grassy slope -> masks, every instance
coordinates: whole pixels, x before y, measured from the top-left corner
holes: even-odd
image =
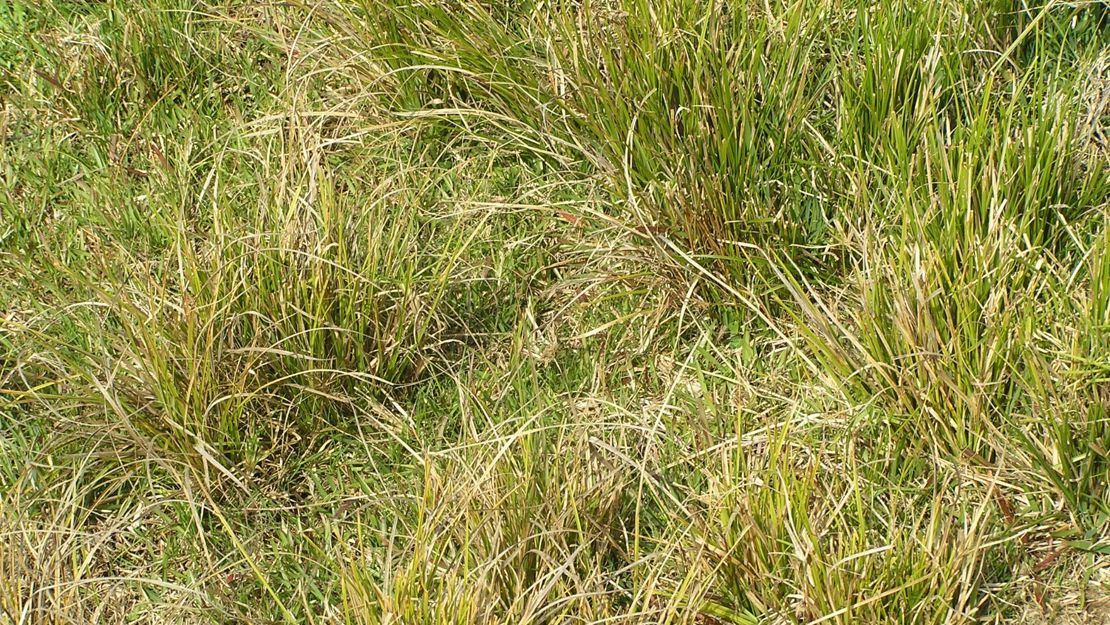
[[[1094,623],[1110,618],[1110,255],[1110,145],[1110,19],[1103,3],[902,2],[882,7],[846,0],[706,4],[693,0],[352,2],[348,3],[5,2],[0,15],[0,622],[563,623]]]

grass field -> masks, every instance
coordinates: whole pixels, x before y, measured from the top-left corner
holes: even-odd
[[[1110,623],[1110,9],[1105,2],[970,0],[384,0],[248,2],[233,0],[0,0],[0,625],[59,623],[456,625]]]

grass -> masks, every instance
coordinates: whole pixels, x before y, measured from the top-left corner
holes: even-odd
[[[709,4],[692,0],[239,2],[163,0],[88,3],[7,1],[0,15],[0,624],[93,622],[426,624],[1093,623],[1110,619],[1110,142],[1110,16],[1104,3],[778,1]]]

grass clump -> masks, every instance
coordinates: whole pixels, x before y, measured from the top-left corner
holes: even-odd
[[[1107,14],[1099,3],[789,1],[733,3],[662,1],[242,3],[26,3],[0,7],[0,622],[557,623],[1077,623],[1105,621],[1110,609],[1110,434],[1107,377],[1110,316]]]

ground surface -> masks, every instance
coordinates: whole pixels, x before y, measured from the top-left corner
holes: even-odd
[[[694,624],[1105,623],[1110,619],[1110,149],[1110,17],[1105,3],[917,0],[889,3],[823,0],[707,3],[703,0],[248,2],[0,1],[0,623]]]

